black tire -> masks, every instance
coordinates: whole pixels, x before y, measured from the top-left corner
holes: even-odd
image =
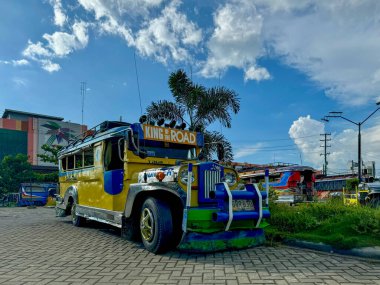
[[[380,207],[380,196],[375,196],[377,197],[373,197],[369,202],[370,207],[375,208],[376,208]]]
[[[71,212],[72,224],[77,227],[81,227],[85,225],[86,221],[86,219],[82,217],[77,215],[76,212],[76,204],[74,201],[71,206]]]
[[[164,201],[151,197],[146,199],[142,206],[140,213],[140,230],[141,238],[146,249],[153,253],[162,253],[170,250],[173,245],[172,238],[173,240],[173,224],[171,211],[169,205]]]

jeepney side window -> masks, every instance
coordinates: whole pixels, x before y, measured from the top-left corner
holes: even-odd
[[[60,161],[61,165],[61,170],[66,171],[67,167],[67,157],[63,157]]]
[[[83,167],[83,153],[81,152],[79,153],[77,153],[73,156],[75,156],[75,168],[78,169]]]
[[[94,149],[92,148],[88,149],[87,148],[84,152],[84,167],[90,167],[94,165]]]
[[[69,170],[74,169],[74,157],[75,156],[71,155],[67,157],[67,169]]]

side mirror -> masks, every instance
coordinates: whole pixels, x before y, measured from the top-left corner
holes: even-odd
[[[130,128],[128,131],[128,143],[130,150],[131,148],[133,152],[137,152],[137,154],[140,158],[145,159],[148,155],[148,153],[147,152],[140,149],[138,145],[137,146],[134,140],[135,139],[134,136],[133,132]],[[138,137],[137,140],[138,142]]]
[[[198,160],[203,160],[205,157],[203,150],[201,150],[198,156]]]
[[[217,156],[219,161],[223,161],[224,159],[224,153],[225,155],[224,146],[220,143],[218,143],[217,146]]]
[[[138,156],[143,159],[145,159],[148,155],[146,151],[143,151],[139,149],[138,152]]]

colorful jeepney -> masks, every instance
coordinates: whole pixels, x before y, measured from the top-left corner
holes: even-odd
[[[85,136],[71,143],[59,152],[59,176],[60,188],[56,207],[58,217],[71,214],[73,225],[82,226],[87,219],[105,223],[121,228],[122,237],[133,240],[141,240],[148,251],[156,253],[162,252],[175,248],[194,251],[210,251],[255,246],[263,243],[265,238],[260,224],[263,219],[269,217],[269,211],[263,207],[266,196],[265,192],[261,192],[252,184],[244,185],[239,183],[238,176],[235,170],[213,162],[201,162],[204,134],[180,129],[137,123],[133,124],[118,122],[105,122],[86,132]]]
[[[276,203],[286,203],[293,204],[301,202],[313,201],[316,196],[316,193],[314,189],[315,175],[315,171],[312,167],[295,165],[293,166],[284,167],[272,170],[269,175],[270,179],[269,186],[274,189],[277,197]],[[246,181],[248,180],[253,183],[263,182],[264,189],[266,185],[264,182],[264,172],[256,172],[254,173],[243,173],[239,176]]]
[[[42,206],[46,205],[49,200],[53,198],[56,193],[57,187],[57,183],[21,183],[20,185],[19,192],[17,196],[17,206],[30,206],[28,205]]]

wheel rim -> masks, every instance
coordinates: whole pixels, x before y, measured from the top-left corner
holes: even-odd
[[[145,241],[149,241],[148,242],[152,240],[154,235],[154,222],[153,215],[150,209],[146,208],[143,209],[140,220],[140,229],[142,237]]]

